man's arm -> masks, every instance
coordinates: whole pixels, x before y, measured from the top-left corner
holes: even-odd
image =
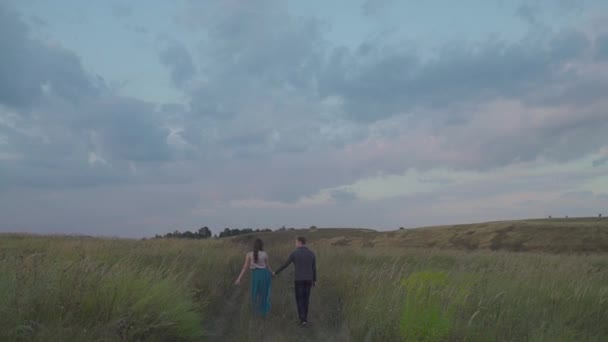
[[[294,253],[292,252],[289,257],[287,261],[274,272],[274,274],[278,275],[278,274],[291,264],[293,261],[294,263]]]

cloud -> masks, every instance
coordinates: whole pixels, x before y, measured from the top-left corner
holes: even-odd
[[[182,87],[195,76],[196,70],[191,56],[187,48],[182,43],[175,41],[168,45],[165,49],[160,52],[159,56],[162,63],[170,68],[171,72],[171,78],[174,84],[178,87]]]
[[[45,87],[66,101],[77,102],[85,98],[96,95],[99,91],[97,78],[86,73],[77,56],[71,52],[57,45],[53,45],[30,38],[28,27],[22,20],[20,15],[6,3],[0,3],[0,46],[3,52],[0,56],[0,103],[22,109],[31,108],[43,95],[43,91]]]
[[[4,159],[0,166],[0,191],[13,187],[78,187],[117,183],[133,182],[130,163],[159,163],[187,157],[188,152],[167,144],[170,130],[167,126],[166,113],[156,109],[154,104],[121,96],[108,89],[103,79],[86,71],[77,55],[69,50],[32,37],[20,16],[12,9],[3,4],[0,7],[0,50],[5,51],[0,56],[0,134],[3,138],[0,153],[13,157]],[[95,156],[96,163],[90,163],[91,156]]]
[[[603,166],[603,165],[608,163],[608,156],[604,156],[604,157],[599,158],[595,160],[593,160],[592,165],[594,167],[598,167]]]
[[[200,44],[205,56],[201,62],[206,72],[206,80],[191,92],[193,110],[201,114],[219,119],[232,117],[239,111],[241,106],[248,107],[254,102],[258,103],[275,96],[290,96],[289,89],[302,91],[307,94],[314,89],[315,78],[320,69],[322,54],[321,23],[315,20],[291,15],[288,11],[284,2],[267,0],[254,3],[247,2],[219,1],[212,1],[204,3],[192,1],[184,11],[182,23],[191,23],[192,28],[204,30],[207,36]]]
[[[124,19],[130,17],[133,13],[133,9],[130,5],[122,3],[115,3],[111,5],[111,11],[113,16],[117,19]]]
[[[387,7],[387,6],[393,2],[393,0],[367,0],[363,3],[362,8],[362,10],[365,15],[372,15],[376,14]]]
[[[596,57],[597,60],[603,61],[607,61],[608,59],[608,33],[605,33],[598,36],[595,41]]]
[[[332,190],[330,194],[332,199],[338,203],[349,203],[357,199],[357,197],[356,193],[351,191],[345,190]]]
[[[516,11],[516,15],[520,17],[529,24],[533,25],[537,24],[537,19],[541,12],[540,7],[536,4],[524,2],[518,7]]]
[[[140,25],[130,24],[124,24],[123,27],[128,30],[136,33],[144,35],[149,33],[149,30],[145,27]]]
[[[583,53],[590,45],[588,39],[580,32],[571,30],[555,34],[544,40],[539,40],[531,36],[519,42],[513,43],[492,39],[473,45],[461,44],[444,46],[438,50],[436,58],[424,60],[410,51],[396,47],[388,49],[380,44],[371,48],[375,50],[370,59],[344,48],[336,49],[332,55],[321,83],[321,94],[339,96],[345,100],[346,111],[352,119],[370,122],[409,112],[417,107],[444,108],[458,103],[485,102],[500,98],[518,98],[534,100],[533,95],[545,85],[558,81],[568,81],[569,74],[560,69]]]
[[[589,199],[595,197],[594,193],[590,191],[570,191],[572,192],[568,192],[561,195],[562,198],[573,199]]]
[[[38,16],[34,15],[29,17],[31,18],[30,19],[31,23],[40,28],[45,28],[49,26],[49,23],[45,20]]]
[[[283,154],[297,155],[298,165],[308,160],[327,165],[329,170],[351,169],[349,176],[324,179],[315,173],[296,175],[289,169],[290,177],[299,181],[281,185],[291,189],[260,191],[264,199],[292,202],[326,187],[345,185],[379,171],[396,175],[412,168],[446,167],[486,171],[514,163],[542,159],[565,161],[579,158],[605,145],[600,133],[608,124],[603,115],[603,89],[608,89],[601,72],[593,74],[593,62],[587,57],[593,46],[584,29],[535,30],[517,42],[492,38],[476,43],[442,45],[432,58],[424,58],[408,46],[399,46],[383,40],[365,44],[365,49],[333,46],[324,40],[322,22],[293,16],[284,5],[275,1],[265,1],[255,6],[248,3],[211,1],[206,3],[189,2],[178,22],[192,30],[203,30],[206,37],[200,44],[205,56],[196,61],[206,71],[204,79],[192,79],[191,101],[181,136],[192,146],[210,146],[206,152],[220,158],[233,158],[260,170],[254,160],[287,160],[292,163],[295,158],[282,158]]]
[[[84,212],[62,222],[75,226],[94,217],[96,229],[110,229],[111,224],[142,228],[158,224],[164,232],[171,222],[241,225],[268,224],[365,225],[387,227],[513,216],[544,215],[562,210],[560,202],[576,204],[576,211],[585,212],[584,203],[596,205],[594,198],[564,198],[561,194],[580,190],[581,184],[603,171],[603,155],[594,153],[606,149],[608,66],[602,57],[603,38],[584,25],[532,26],[522,39],[505,40],[492,36],[476,42],[455,39],[424,50],[398,39],[381,37],[350,48],[329,40],[333,36],[329,23],[297,13],[282,0],[255,1],[181,1],[176,21],[180,31],[169,32],[150,62],[165,65],[175,88],[187,99],[181,104],[151,103],[122,95],[87,68],[96,66],[58,43],[32,35],[22,18],[9,6],[0,6],[0,51],[0,93],[0,201],[11,206],[0,206],[0,218],[23,204],[39,205],[49,200],[66,201],[66,206],[57,204],[36,218],[23,217],[2,221],[32,229],[46,219],[54,230],[73,205]],[[584,161],[587,171],[540,174],[522,172],[537,163],[550,163],[556,170],[575,161]],[[415,187],[395,180],[413,171],[420,178]],[[157,29],[136,19],[121,22],[124,27]],[[365,2],[368,14],[379,13],[385,1]],[[377,191],[375,198],[358,190],[357,185],[372,183]],[[99,217],[94,204],[100,202],[100,209],[119,218],[113,221]],[[535,20],[542,23],[549,10],[543,2]],[[164,200],[153,196],[165,190],[171,193]],[[437,177],[436,170],[450,170],[448,177]],[[381,207],[378,218],[364,213]],[[382,186],[365,180],[383,178]],[[510,167],[522,169],[509,174]],[[135,203],[131,214],[126,208]]]

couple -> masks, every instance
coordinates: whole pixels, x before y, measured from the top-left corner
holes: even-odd
[[[269,262],[268,256],[263,247],[263,243],[261,239],[256,239],[253,247],[253,251],[246,254],[245,262],[241,271],[234,285],[239,285],[247,269],[251,269],[251,297],[254,310],[259,314],[266,316],[270,309],[271,280],[271,276],[277,275],[293,262],[295,269],[295,294],[298,312],[301,325],[306,326],[308,323],[307,317],[311,288],[315,286],[317,278],[316,269],[316,259],[314,253],[307,248],[306,244],[306,240],[303,236],[298,236],[295,242],[296,248],[290,255],[288,259],[276,272],[272,272]]]

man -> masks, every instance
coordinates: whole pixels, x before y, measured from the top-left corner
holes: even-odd
[[[277,275],[292,263],[294,263],[295,271],[294,276],[295,294],[298,312],[301,325],[306,326],[308,322],[307,318],[311,288],[315,286],[317,278],[316,269],[316,259],[314,253],[307,248],[305,237],[299,236],[296,239],[296,249],[290,255],[287,261],[272,274]]]

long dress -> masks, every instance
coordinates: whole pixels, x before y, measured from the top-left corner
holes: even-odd
[[[252,305],[254,312],[262,316],[266,316],[269,312],[271,307],[271,300],[272,276],[270,271],[267,267],[265,262],[266,260],[266,255],[261,250],[258,256],[258,263],[253,263],[253,257],[252,255],[251,282],[251,295]]]

